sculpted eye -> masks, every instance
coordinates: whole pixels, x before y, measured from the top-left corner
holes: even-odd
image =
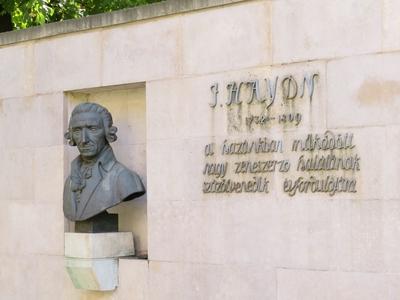
[[[75,128],[71,130],[73,131],[71,132],[75,133],[79,133],[81,131],[80,128]]]
[[[98,128],[94,126],[91,126],[90,129],[92,131],[96,131]]]

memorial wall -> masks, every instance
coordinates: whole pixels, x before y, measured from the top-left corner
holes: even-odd
[[[400,23],[397,16],[400,6],[399,0],[255,0],[169,1],[157,4],[0,34],[0,164],[0,204],[0,299],[97,299],[108,300],[269,299],[273,300],[310,299],[398,299],[400,294],[400,117]],[[63,185],[71,170],[71,162],[80,153],[64,139],[74,107],[85,102],[97,103],[109,109],[118,130],[118,140],[111,145],[119,162],[136,172],[145,186],[146,194],[108,210],[119,215],[119,231],[132,232],[136,255],[118,258],[118,286],[113,292],[76,289],[66,269],[65,233],[74,231],[75,225],[63,215]]]

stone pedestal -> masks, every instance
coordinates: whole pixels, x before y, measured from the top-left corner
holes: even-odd
[[[91,218],[84,221],[75,221],[75,232],[80,233],[99,233],[114,232],[118,232],[118,214],[110,214],[105,211]]]
[[[110,233],[65,233],[65,263],[67,271],[75,287],[79,289],[106,291],[114,290],[118,284],[118,258],[121,257],[134,255],[135,251],[134,249],[133,234],[129,232],[114,232]]]
[[[86,259],[74,258],[66,257],[65,260],[66,269],[75,287],[79,289],[102,291],[107,291],[114,290],[118,284],[118,258]]]

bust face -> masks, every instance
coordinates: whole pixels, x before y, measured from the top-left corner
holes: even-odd
[[[70,126],[71,130],[71,136],[74,142],[75,142],[83,160],[94,160],[107,144],[105,130],[102,118],[100,114],[95,112],[86,112],[84,113],[78,113],[73,116],[71,120]]]

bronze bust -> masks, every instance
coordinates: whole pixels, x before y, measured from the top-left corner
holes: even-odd
[[[114,142],[117,138],[116,134],[117,128],[113,126],[113,121],[110,112],[103,106],[93,103],[82,103],[75,107],[70,117],[69,126],[65,136],[71,146],[76,146],[81,154],[73,160],[71,164],[71,174],[66,180],[64,187],[63,202],[63,208],[65,217],[73,221],[84,221],[105,212],[108,209],[124,201],[131,200],[144,194],[145,190],[143,183],[137,174],[127,168],[117,161],[111,148],[110,143]]]

